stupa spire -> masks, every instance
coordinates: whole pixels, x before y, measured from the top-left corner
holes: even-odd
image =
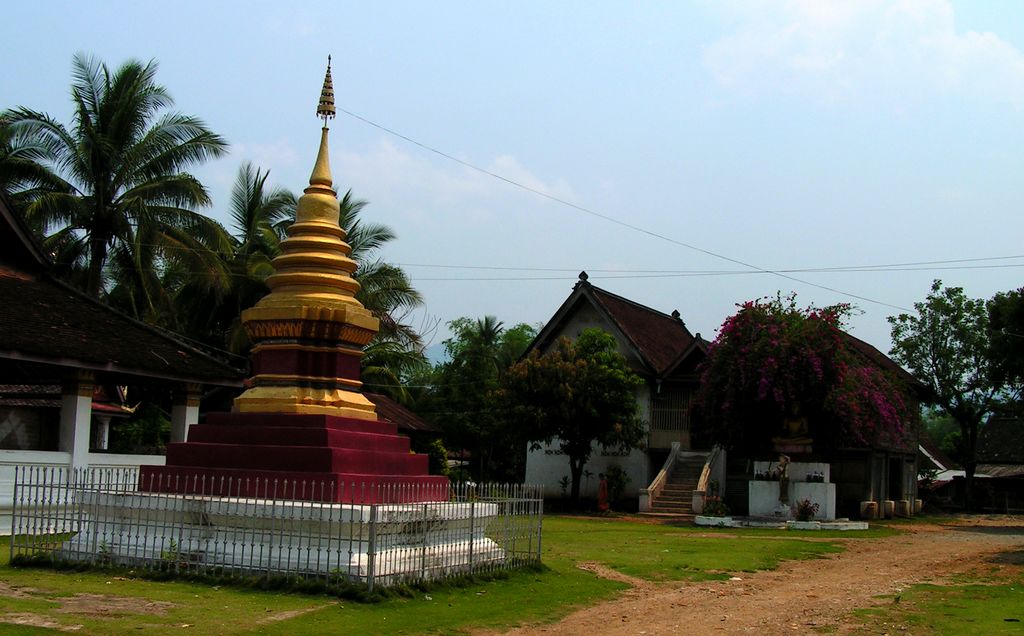
[[[379,321],[354,297],[360,286],[353,276],[358,264],[350,258],[351,248],[345,241],[347,232],[339,225],[340,208],[330,169],[327,120],[335,115],[330,58],[316,115],[324,120],[318,153],[308,185],[298,202],[295,221],[287,230],[288,237],[280,242],[280,254],[272,262],[275,272],[265,280],[271,292],[242,314],[243,325],[254,344],[252,358],[254,375],[248,380],[249,389],[235,400],[236,411],[338,414],[375,420],[374,407],[360,392],[359,363],[362,348],[378,330]]]
[[[326,73],[316,113],[325,122],[322,130],[320,147],[310,180],[310,186],[319,185],[331,188],[333,184],[330,169],[328,141],[328,131],[327,120],[335,117],[334,93],[331,72],[331,59],[329,54]]]
[[[331,56],[329,55],[326,73],[317,110],[317,116],[323,119],[325,129],[327,126],[327,120],[335,117],[336,111],[334,99],[334,94],[331,70]]]

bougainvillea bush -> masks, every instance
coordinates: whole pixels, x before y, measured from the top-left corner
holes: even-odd
[[[844,304],[820,308],[798,308],[794,297],[777,297],[746,302],[724,322],[701,369],[701,386],[697,402],[697,419],[704,439],[727,447],[751,450],[770,448],[772,438],[780,435],[785,417],[796,412],[806,419],[816,446],[849,447],[878,446],[904,448],[920,416],[901,381],[853,348],[853,339],[841,330],[852,308]]]

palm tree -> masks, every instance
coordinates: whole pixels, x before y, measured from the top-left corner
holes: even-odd
[[[177,230],[217,229],[195,209],[209,204],[208,192],[196,178],[184,170],[225,152],[227,143],[196,117],[165,111],[174,104],[165,88],[155,83],[157,64],[130,60],[114,71],[89,56],[77,55],[73,59],[72,99],[76,110],[70,129],[47,115],[21,106],[3,115],[10,129],[9,144],[31,161],[51,170],[59,180],[26,204],[24,211],[29,223],[57,231],[65,242],[82,244],[76,251],[81,255],[87,293],[99,296],[105,288],[104,274],[111,249],[134,253],[121,261],[142,276],[161,267],[169,244],[179,244],[170,236]],[[139,251],[136,247],[154,248]]]
[[[25,133],[16,133],[8,120],[7,114],[0,115],[0,190],[7,194],[15,207],[20,209],[43,193],[62,189],[65,184],[55,173],[42,163],[46,155],[46,149],[34,139],[26,137]],[[45,228],[33,228],[41,237]]]
[[[240,323],[240,312],[252,306],[269,291],[265,283],[266,278],[274,271],[270,261],[279,253],[279,243],[285,236],[284,229],[294,216],[296,197],[292,192],[281,188],[270,188],[267,183],[269,173],[247,162],[240,167],[232,190],[230,210],[231,223],[225,244],[214,234],[198,239],[208,250],[181,250],[192,257],[187,260],[180,259],[170,271],[165,287],[176,289],[176,302],[181,309],[181,328],[192,337],[218,347],[226,347],[234,353],[244,353],[250,345]],[[209,253],[216,254],[220,262],[202,260]]]
[[[413,286],[407,274],[398,266],[384,261],[379,254],[380,248],[397,236],[387,225],[366,222],[358,217],[368,202],[353,197],[350,189],[341,199],[339,224],[348,231],[346,240],[352,249],[351,257],[360,264],[354,275],[361,286],[355,297],[380,321],[380,331],[365,349],[362,361],[363,382],[373,391],[385,393],[401,402],[407,402],[410,396],[402,385],[405,380],[427,365],[422,340],[414,327],[404,321],[412,311],[423,304],[423,297]]]

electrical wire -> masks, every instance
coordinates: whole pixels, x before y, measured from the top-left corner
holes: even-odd
[[[337,110],[353,118],[423,149],[468,168],[549,200],[611,223],[660,240],[757,271],[774,275],[793,282],[813,287],[873,304],[903,311],[911,311],[911,309],[798,278],[776,270],[766,269],[741,260],[676,239],[621,220],[574,203],[468,162],[407,136],[337,105]]]

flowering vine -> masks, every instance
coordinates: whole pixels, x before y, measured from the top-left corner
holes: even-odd
[[[906,389],[899,380],[855,349],[851,338],[842,329],[852,309],[846,303],[822,308],[798,308],[793,295],[745,302],[723,324],[701,369],[701,386],[698,396],[698,421],[702,422],[702,431],[709,441],[732,447],[762,448],[780,433],[782,420],[796,409],[809,420],[816,445],[904,447],[908,441],[908,434],[919,416],[906,398]]]

